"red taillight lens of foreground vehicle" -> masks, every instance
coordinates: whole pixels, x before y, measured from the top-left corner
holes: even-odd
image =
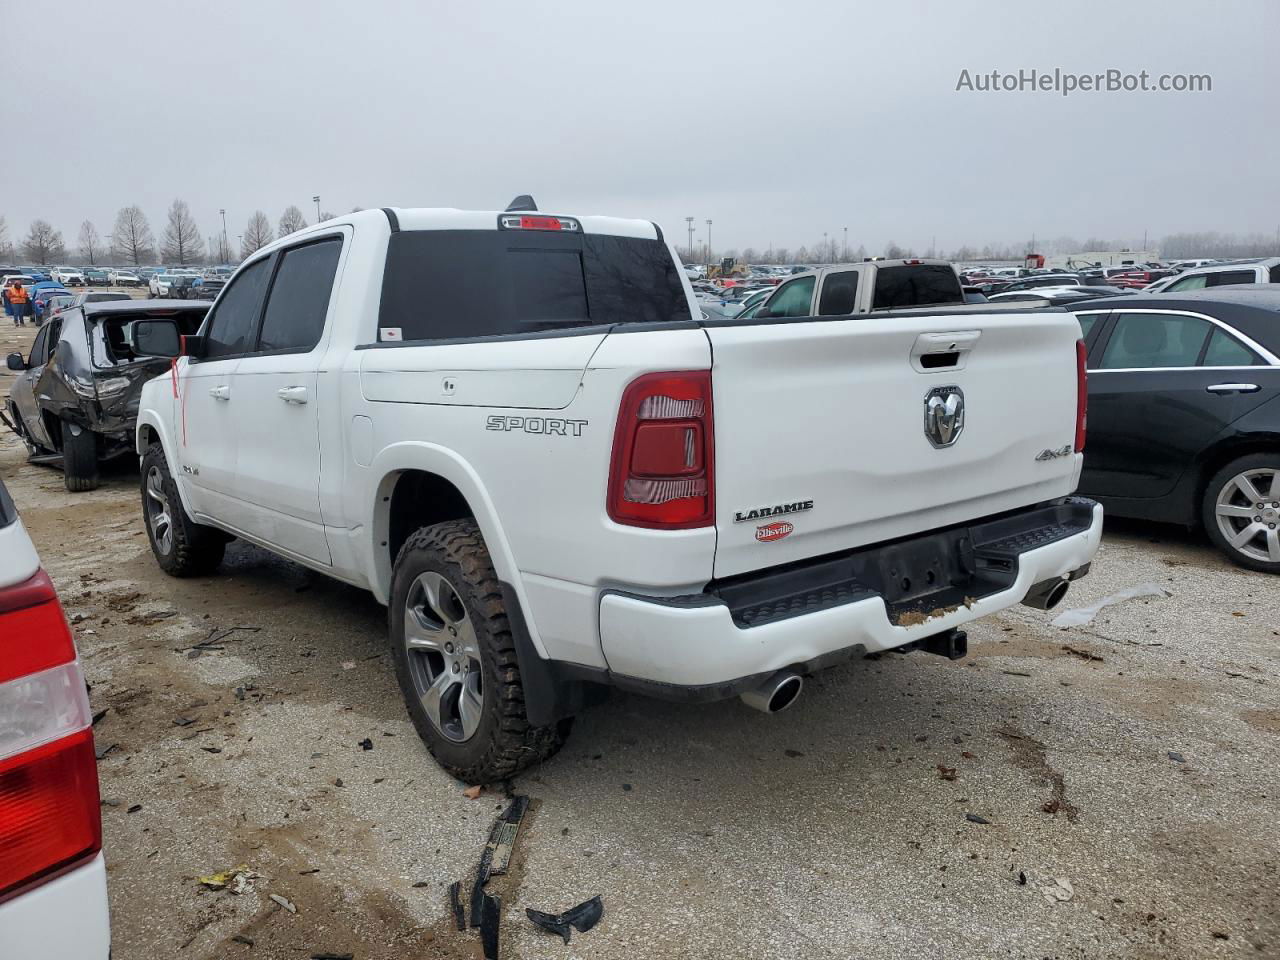
[[[77,733],[0,762],[0,898],[66,866],[96,853],[101,848],[101,828],[96,760],[91,729]]]
[[[1087,348],[1083,340],[1078,340],[1076,344],[1077,368],[1077,410],[1074,449],[1077,453],[1082,452],[1085,448],[1087,425],[1087,406],[1088,402],[1087,387]]]
[[[26,582],[0,590],[0,902],[99,852],[101,844],[98,782],[88,699],[72,638],[49,578],[41,571]]]
[[[711,380],[710,370],[647,374],[629,383],[622,397],[613,448],[607,504],[609,518],[620,524],[663,529],[686,529],[711,525],[714,521],[714,461]]]

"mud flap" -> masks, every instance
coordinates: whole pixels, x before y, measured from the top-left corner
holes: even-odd
[[[576,715],[584,705],[582,684],[562,676],[553,662],[541,657],[533,644],[522,609],[515,591],[510,584],[500,581],[500,587],[515,646],[520,672],[527,719],[532,726],[549,726],[562,719]]]

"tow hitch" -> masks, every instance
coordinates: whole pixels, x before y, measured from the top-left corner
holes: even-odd
[[[904,646],[898,649],[903,653],[917,650],[946,657],[950,660],[958,660],[964,658],[967,654],[967,632],[957,629],[951,629]]]

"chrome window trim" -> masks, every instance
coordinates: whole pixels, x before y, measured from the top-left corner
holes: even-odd
[[[1128,307],[1120,307],[1109,311],[1117,315],[1138,313],[1196,317],[1203,320],[1221,329],[1247,346],[1262,358],[1267,366],[1274,367],[1280,366],[1280,358],[1249,337],[1230,325],[1214,317],[1193,311],[1183,310]],[[1088,368],[1088,373],[1170,371],[1183,370],[1256,370],[1261,368],[1254,366],[1211,367],[1207,366],[1140,368]]]

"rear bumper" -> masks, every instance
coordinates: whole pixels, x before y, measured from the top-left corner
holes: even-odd
[[[0,906],[0,955],[9,958],[39,958],[43,960],[107,960],[110,953],[110,935],[105,866],[100,854],[91,861]]]
[[[1101,539],[1103,507],[1084,498],[1072,497],[1004,516],[788,568],[710,585],[707,592],[689,597],[663,598],[608,592],[600,600],[600,635],[612,682],[679,699],[713,699],[734,695],[754,678],[786,667],[824,665],[860,654],[894,649],[960,626],[1023,601],[1034,585],[1073,574],[1090,564]],[[945,586],[920,593],[917,585],[930,573]]]

